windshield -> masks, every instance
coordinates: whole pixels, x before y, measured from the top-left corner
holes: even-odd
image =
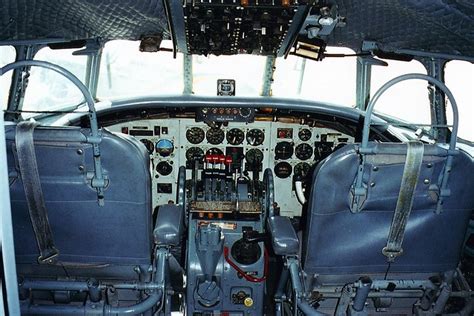
[[[83,102],[83,97],[80,91],[74,84],[64,77],[53,71],[40,67],[31,67],[23,105],[23,111],[47,111],[63,109],[78,105]],[[77,56],[73,55],[74,49],[61,49],[55,50],[45,47],[38,51],[34,59],[51,62],[65,68],[71,72],[79,79],[84,82],[87,63],[87,56]],[[34,115],[33,113],[23,113],[24,118]]]
[[[269,96],[307,100],[351,107],[355,107],[357,75],[357,58],[352,50],[339,47],[327,47],[327,53],[335,57],[326,57],[321,62],[290,55],[286,58],[270,58],[262,56],[244,54],[228,56],[184,56],[180,52],[173,58],[172,41],[164,40],[161,46],[164,50],[156,53],[140,52],[140,41],[114,40],[106,43],[102,51],[96,99],[101,101],[153,96],[192,94],[200,96],[217,96],[217,80],[222,79],[232,79],[236,82],[235,96],[255,97],[263,95],[263,87],[271,87],[264,93]],[[66,110],[74,108],[83,102],[82,96],[76,87],[56,73],[32,66],[23,103],[23,111],[48,111],[61,109]],[[430,124],[431,117],[427,86],[426,82],[415,80],[404,82],[390,89],[380,98],[375,111],[393,118],[415,124]],[[471,63],[449,62],[446,67],[446,81],[458,100],[460,111],[460,137],[473,141],[474,132],[467,117],[472,117],[472,104],[474,97],[472,87],[474,67]],[[88,63],[87,56],[74,54],[77,49],[52,49],[45,47],[38,51],[34,58],[51,62],[65,67],[84,82]],[[386,60],[388,66],[373,66],[371,70],[370,90],[372,96],[382,84],[399,75],[409,73],[426,73],[425,67],[416,60],[409,62]],[[0,56],[3,64],[13,61],[15,57],[15,50],[9,46],[3,46]],[[6,108],[7,95],[11,72],[8,76],[2,76],[2,109]],[[24,118],[35,115],[34,113],[23,113]],[[451,117],[448,107],[448,121]]]
[[[217,79],[232,79],[236,81],[236,96],[260,96],[264,85],[266,64],[270,62],[267,57],[252,55],[212,56],[190,56],[190,67],[185,67],[183,55],[178,52],[176,60],[171,52],[163,51],[156,53],[144,53],[139,51],[139,42],[118,40],[107,42],[103,51],[97,97],[102,100],[107,98],[111,100],[131,97],[174,94],[181,94],[186,91],[184,84],[186,75],[190,77],[190,92],[196,95],[213,96],[217,95]],[[322,63],[293,56],[287,58],[277,58],[273,77],[271,95],[280,97],[295,98],[326,102],[353,107],[355,103],[356,63],[356,57],[338,58],[327,58]],[[352,50],[341,48],[328,48],[328,53],[353,54]],[[162,47],[168,48],[172,47],[171,41],[163,41]]]

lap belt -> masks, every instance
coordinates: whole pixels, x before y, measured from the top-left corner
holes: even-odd
[[[423,159],[424,147],[423,143],[418,141],[410,141],[407,145],[407,152],[399,194],[387,241],[387,245],[383,248],[382,252],[387,258],[389,262],[391,262],[403,253],[402,244],[406,228],[407,222],[411,212],[413,204],[415,190],[417,185]]]
[[[55,246],[46,208],[40,181],[35,151],[33,139],[33,134],[35,127],[39,125],[37,122],[23,121],[18,124],[16,128],[16,133],[15,142],[20,172],[30,217],[40,254],[38,261],[40,263],[54,264],[59,253]]]

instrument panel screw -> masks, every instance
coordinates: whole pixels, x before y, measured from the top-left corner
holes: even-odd
[[[376,166],[374,166],[373,169],[373,171],[377,171],[380,169]]]
[[[375,185],[375,182],[371,182],[370,185],[372,187],[376,186]]]
[[[81,149],[77,149],[77,153],[78,155],[82,155],[83,154],[83,150]]]
[[[424,181],[424,184],[428,185],[426,184],[430,184],[430,180],[428,179],[424,179],[423,183]]]
[[[84,171],[85,167],[82,165],[81,165],[78,167],[79,171],[82,171],[80,172]]]

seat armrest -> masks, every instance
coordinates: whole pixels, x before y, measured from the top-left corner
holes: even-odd
[[[299,240],[289,218],[282,216],[276,216],[272,217],[269,217],[267,221],[268,229],[271,235],[273,247],[275,254],[285,256],[293,255],[297,255],[299,251]]]
[[[184,229],[184,212],[183,208],[173,204],[167,204],[159,207],[155,227],[153,232],[154,240],[155,244],[160,245],[173,246],[178,246],[181,242],[181,237],[183,233]]]

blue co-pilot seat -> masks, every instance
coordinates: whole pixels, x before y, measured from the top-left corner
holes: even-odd
[[[356,280],[358,275],[383,274],[388,269],[387,258],[381,253],[386,244],[398,198],[407,150],[407,144],[378,143],[369,143],[369,147],[377,154],[367,155],[363,173],[363,183],[367,193],[358,210],[354,210],[352,203],[354,182],[360,162],[359,145],[348,145],[331,154],[327,159],[320,163],[315,171],[308,209],[308,219],[303,246],[303,268],[306,273],[317,274],[319,280],[345,281],[345,276],[352,281]],[[447,186],[451,194],[444,198],[439,215],[436,211],[441,177],[446,164],[447,150],[435,145],[425,145],[423,159],[414,197],[413,207],[409,216],[403,243],[403,253],[391,263],[389,274],[424,273],[432,274],[456,269],[459,262],[464,236],[470,215],[474,208],[474,183],[472,179],[474,175],[474,166],[473,159],[462,151],[458,151],[454,158]]]
[[[15,145],[16,124],[6,126],[8,166],[14,230],[14,238],[18,271],[19,275],[56,276],[64,275],[66,268],[68,276],[81,276],[107,278],[138,278],[136,266],[142,267],[141,271],[146,271],[152,260],[152,218],[149,156],[143,145],[138,141],[127,136],[102,130],[102,139],[100,144],[102,164],[107,183],[104,193],[104,205],[100,207],[96,190],[90,186],[93,169],[92,146],[86,142],[86,136],[91,134],[89,130],[73,127],[37,127],[34,131],[34,143],[40,180],[53,237],[59,253],[56,264],[38,264],[39,252],[28,210]]]

